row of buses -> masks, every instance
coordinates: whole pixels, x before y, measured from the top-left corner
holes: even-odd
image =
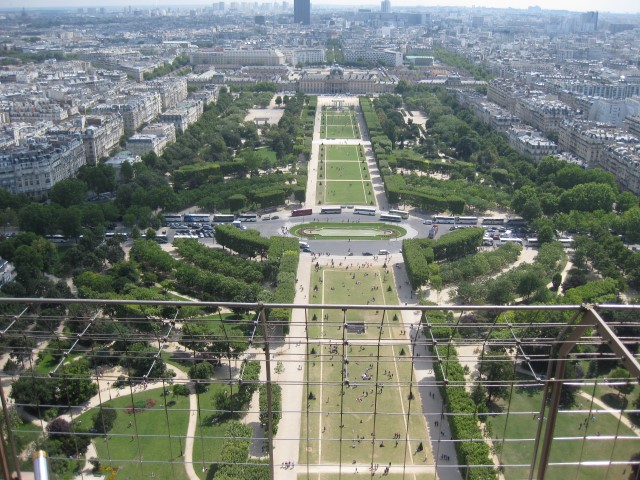
[[[392,209],[387,213],[380,213],[379,221],[399,222],[409,217],[409,213],[405,211]],[[378,213],[375,207],[361,207],[355,206],[352,212],[357,215],[374,216]],[[321,215],[332,214],[339,214],[343,213],[343,207],[337,206],[325,207],[321,207],[320,212]],[[298,209],[292,211],[291,216],[296,217],[312,215],[312,209]]]
[[[432,217],[432,222],[435,224],[446,224],[469,225],[494,226],[503,226],[512,228],[526,226],[527,222],[523,219],[518,217],[507,218],[503,217],[488,217],[466,216],[458,216],[436,215]]]
[[[258,217],[256,213],[244,213],[236,215],[232,214],[203,214],[189,213],[183,214],[167,213],[162,215],[165,226],[176,224],[186,223],[190,224],[231,223],[237,220],[244,222],[256,222]]]

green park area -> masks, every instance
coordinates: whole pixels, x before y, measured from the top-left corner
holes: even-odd
[[[400,340],[404,338],[400,313],[395,311],[312,309],[309,313],[308,375],[303,408],[300,462],[314,464],[341,463],[345,469],[347,465],[378,464],[382,466],[402,464],[428,466],[433,464],[426,427],[417,391],[411,392],[408,384],[411,377],[412,365],[409,347],[402,342],[385,344],[384,340]],[[398,304],[393,274],[389,269],[369,267],[346,261],[331,268],[316,267],[311,279],[311,303],[370,305]]]
[[[324,108],[321,119],[321,138],[342,139],[356,139],[360,137],[360,134],[354,112],[350,110],[335,110]]]
[[[98,459],[110,459],[101,461],[101,468],[118,469],[117,478],[141,479],[154,478],[162,478],[187,479],[184,463],[184,446],[189,416],[189,397],[170,394],[165,396],[163,388],[155,388],[132,394],[128,387],[120,390],[113,390],[111,394],[112,400],[102,405],[104,409],[112,408],[116,413],[112,428],[107,436],[99,436],[94,440]],[[93,418],[100,410],[95,407],[79,416],[76,423],[89,426],[93,423]]]
[[[406,235],[406,230],[399,226],[382,223],[332,223],[314,222],[304,224],[296,225],[290,228],[290,233],[297,236],[308,239],[328,239],[343,240],[347,239],[358,240],[391,240],[400,238]]]
[[[553,444],[551,449],[550,464],[556,463],[587,462],[583,467],[555,465],[549,467],[545,478],[552,480],[564,480],[568,478],[576,478],[586,480],[596,480],[606,478],[627,478],[629,471],[628,465],[615,465],[615,462],[627,462],[636,452],[640,438],[619,420],[619,412],[608,413],[587,399],[578,395],[576,405],[569,410],[565,410],[558,416],[555,428]],[[522,467],[504,467],[505,478],[524,478],[528,475],[538,423],[540,405],[542,394],[542,387],[515,390],[511,396],[508,407],[501,410],[498,415],[490,419],[489,426],[498,457],[503,464],[522,465]],[[502,438],[511,440],[502,443]]]
[[[360,146],[350,145],[322,145],[320,151],[318,177],[317,200],[319,204],[336,204],[349,203],[361,205],[376,205],[369,171]]]

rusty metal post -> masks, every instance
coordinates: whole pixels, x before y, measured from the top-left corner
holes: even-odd
[[[273,453],[273,436],[272,421],[273,417],[272,402],[272,389],[270,351],[270,346],[268,330],[264,306],[261,303],[260,308],[260,317],[263,328],[263,333],[265,346],[264,348],[266,360],[266,378],[267,400],[267,408],[268,412],[267,419],[268,448],[269,462],[269,470],[270,480],[274,480],[275,476]]]

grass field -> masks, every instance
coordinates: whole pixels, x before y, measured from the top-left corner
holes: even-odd
[[[326,145],[321,148],[322,156],[323,160],[330,161],[358,161],[363,159],[360,145]]]
[[[390,311],[385,315],[377,310],[328,310],[316,309],[310,311],[308,355],[310,363],[308,373],[309,385],[303,410],[303,418],[300,462],[341,464],[345,466],[355,464],[408,464],[429,465],[433,463],[429,447],[416,454],[418,444],[428,445],[428,436],[416,390],[411,401],[408,383],[412,367],[408,345],[380,345],[377,339],[400,339],[401,324],[399,312]],[[336,265],[336,268],[320,268],[311,275],[311,303],[362,304],[381,305],[398,303],[393,274],[379,267],[359,268]],[[345,331],[343,321],[352,326]]]
[[[338,111],[324,108],[322,113],[321,122],[321,138],[346,139],[356,139],[360,137],[360,134],[354,112],[349,110]]]
[[[326,162],[326,167],[320,171],[319,179],[349,181],[347,180],[363,181],[370,180],[366,163],[342,161],[332,161],[330,162]]]
[[[373,188],[370,181],[327,180],[319,182],[318,187],[318,200],[321,205],[338,205],[349,204],[371,206],[375,206],[375,198]]]
[[[550,463],[588,461],[592,465],[585,465],[578,469],[575,465],[569,466],[550,466],[545,478],[550,480],[587,479],[599,480],[607,478],[625,479],[629,472],[626,466],[595,466],[594,462],[611,460],[616,461],[628,461],[638,450],[640,439],[629,429],[618,421],[616,416],[602,412],[595,406],[586,429],[583,422],[588,418],[589,402],[585,399],[578,397],[578,406],[574,407],[575,412],[565,411],[558,415],[551,452]],[[540,388],[530,392],[519,392],[512,395],[509,408],[509,415],[500,415],[490,419],[494,444],[502,445],[502,463],[525,465],[527,467],[505,467],[505,478],[526,478],[533,449],[533,441],[527,440],[516,442],[500,442],[501,438],[516,439],[530,439],[535,436],[537,424],[536,417],[531,412],[539,411],[542,392]],[[616,436],[630,436],[628,440]]]
[[[296,225],[290,228],[290,233],[294,235],[310,239],[322,238],[323,239],[346,239],[387,240],[401,238],[406,234],[406,230],[399,226],[382,223],[331,223],[315,222]]]
[[[157,478],[187,479],[181,453],[184,446],[184,437],[187,433],[189,401],[188,397],[171,395],[164,397],[162,388],[143,391],[130,396],[127,389],[122,390],[120,396],[104,404],[118,409],[114,426],[107,437],[96,437],[95,444],[102,466],[107,467],[118,468],[118,478],[141,479],[151,478],[152,473]],[[155,401],[154,406],[138,411],[134,414],[127,413],[126,406],[143,404],[150,400]],[[93,423],[92,418],[98,409],[92,409],[77,418],[88,428]],[[112,397],[117,395],[113,390]]]

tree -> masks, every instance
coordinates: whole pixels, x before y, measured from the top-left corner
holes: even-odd
[[[206,361],[195,364],[190,368],[188,373],[190,379],[195,381],[196,393],[202,393],[206,392],[207,388],[207,382],[200,382],[200,380],[208,380],[212,377],[214,372],[214,368],[212,364]]]
[[[70,207],[72,205],[76,205],[81,204],[84,200],[88,189],[87,185],[84,181],[76,179],[65,179],[55,184],[52,188],[49,194],[52,201],[66,208]]]
[[[113,408],[109,408],[106,404],[101,406],[96,414],[94,414],[92,418],[93,422],[93,428],[99,433],[105,434],[109,432],[113,427],[117,416],[117,410]]]
[[[97,386],[90,378],[91,373],[87,360],[79,360],[65,365],[61,370],[60,375],[56,378],[57,382],[57,394],[59,403],[63,405],[74,406],[78,406],[87,402],[98,390]]]
[[[47,424],[47,431],[50,442],[48,454],[52,456],[56,454],[61,453],[69,457],[75,457],[76,455],[85,453],[91,440],[89,436],[83,435],[76,435],[74,425],[61,417],[58,417]]]
[[[276,105],[279,107],[282,105],[283,101],[282,97],[279,95],[278,95],[275,100]]]
[[[609,373],[608,378],[611,381],[616,382],[611,384],[611,387],[618,391],[618,395],[622,396],[630,394],[635,388],[635,384],[631,382],[631,378],[629,372],[625,368],[621,367],[617,367]]]
[[[28,410],[34,412],[41,412],[49,408],[49,405],[56,405],[56,383],[54,379],[44,379],[38,374],[31,370],[25,370],[17,380],[13,382],[10,395],[14,400],[16,405],[21,405]]]
[[[492,398],[508,398],[510,392],[507,383],[515,378],[515,371],[512,358],[506,354],[504,350],[499,350],[493,351],[489,350],[484,352],[481,358],[479,372],[486,380],[486,387],[488,394],[488,401],[491,402]]]

